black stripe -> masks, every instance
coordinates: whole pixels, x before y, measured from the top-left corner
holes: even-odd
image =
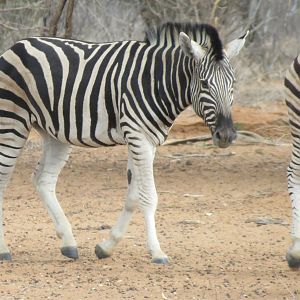
[[[14,165],[10,165],[6,164],[0,162],[0,166],[7,167],[12,167]]]
[[[76,114],[77,136],[78,139],[82,144],[87,145],[83,142],[82,138],[83,120],[84,117],[83,112],[83,107],[85,92],[89,83],[90,82],[92,73],[94,69],[96,63],[100,58],[103,53],[107,48],[108,46],[104,47],[101,47],[94,56],[86,65],[83,71],[83,75],[79,85],[76,97],[75,110]],[[98,96],[97,99],[93,99],[94,101],[98,101]],[[95,112],[93,112],[93,115],[95,115]],[[90,119],[93,119],[92,115]],[[98,74],[99,76],[99,71]],[[92,95],[91,98],[93,97]]]
[[[174,100],[176,99],[176,95],[174,92],[174,85],[172,81],[173,80],[172,68],[172,67],[175,68],[175,66],[174,61],[172,57],[172,53],[173,47],[168,49],[167,50],[165,53],[165,62],[164,66],[165,70],[165,77],[164,79],[166,83],[166,88],[168,91],[169,95],[173,101],[174,104],[176,104],[176,102]],[[173,105],[175,106],[176,115],[177,113],[178,115],[180,111],[178,106],[177,105]],[[177,70],[173,69],[173,74],[174,72],[176,76],[176,71]],[[174,117],[173,114],[169,115]],[[176,83],[176,78],[175,81]]]
[[[295,128],[300,129],[300,125],[299,124],[294,122],[294,121],[290,119],[289,121],[291,126],[293,126]]]
[[[62,63],[60,58],[57,53],[53,47],[47,44],[43,43],[37,39],[33,38],[30,38],[31,45],[44,53],[46,57],[49,64],[53,85],[53,97],[54,95],[52,114],[49,110],[49,112],[52,118],[53,125],[56,132],[52,133],[56,136],[59,129],[58,105],[59,103],[62,85],[63,69]],[[47,40],[50,42],[52,40]]]
[[[160,102],[161,104],[161,108],[164,108],[165,112],[168,116],[172,116],[173,115],[171,106],[165,90],[163,85],[164,83],[165,78],[163,76],[163,68],[162,53],[165,49],[159,49],[154,58],[154,65],[155,63],[154,69],[155,85],[157,97],[156,97],[158,101],[161,100]]]
[[[107,112],[108,118],[108,135],[110,139],[114,142],[114,141],[111,135],[111,129],[116,128],[116,113],[114,107],[118,105],[113,103],[118,99],[117,87],[118,85],[118,80],[121,66],[124,64],[124,54],[128,47],[128,45],[124,45],[120,51],[117,55],[113,63],[107,73],[105,80],[105,107]],[[111,84],[113,81],[114,85],[115,98],[113,99],[112,95]],[[117,69],[115,75],[116,78],[112,78],[112,73],[115,68],[117,64]]]
[[[11,101],[16,105],[27,111],[30,117],[31,112],[27,104],[24,99],[23,99],[19,97],[11,91],[10,91],[6,89],[0,88],[0,97],[1,101],[3,100],[7,100]]]
[[[24,119],[20,116],[17,114],[13,112],[8,111],[0,110],[0,117],[14,119],[12,120],[16,120],[22,123],[27,130],[29,131],[29,128],[25,119]]]
[[[285,87],[289,89],[296,97],[300,99],[300,91],[296,89],[296,87],[286,78],[285,77],[284,83]],[[287,100],[287,105],[289,106],[288,102]]]
[[[99,70],[92,89],[90,100],[90,107],[91,123],[90,134],[91,138],[93,141],[101,145],[104,144],[95,137],[97,123],[102,121],[98,119],[98,109],[99,95],[102,79],[103,81],[103,75],[105,71],[105,69],[115,51],[122,45],[121,41],[120,43],[116,43],[113,47],[105,56],[99,67]],[[110,115],[108,115],[108,118],[110,118]]]
[[[170,126],[172,125],[165,117],[161,112],[162,110],[165,115],[167,115],[171,117],[167,110],[165,109],[164,105],[161,104],[161,99],[158,92],[157,84],[156,81],[154,85],[155,97],[156,95],[155,100],[152,96],[151,86],[150,82],[152,81],[151,67],[153,63],[153,57],[155,49],[153,48],[148,51],[147,57],[142,56],[146,50],[147,49],[143,49],[140,56],[139,60],[141,61],[137,62],[136,67],[134,71],[134,75],[139,73],[139,64],[141,63],[142,59],[146,60],[145,68],[143,73],[142,76],[142,83],[143,89],[146,99],[146,100],[154,113],[165,125]],[[147,111],[147,110],[144,106],[142,109]],[[154,126],[156,124],[155,120],[154,122]],[[136,78],[136,83],[137,81],[137,76]],[[131,84],[134,86],[134,83]],[[135,85],[139,88],[136,84]]]
[[[36,111],[40,119],[41,123],[41,124],[45,129],[46,121],[39,106],[34,99],[27,85],[22,76],[15,67],[5,60],[2,55],[2,57],[0,57],[0,68],[3,73],[4,73],[14,81],[25,93],[30,103]],[[11,49],[12,50],[14,49],[14,45]]]
[[[171,65],[172,63],[172,74],[170,74],[171,76],[172,89],[174,96],[173,100],[174,99],[175,99],[179,100],[177,98],[179,94],[178,88],[180,88],[181,87],[177,87],[176,79],[177,69],[180,62],[179,59],[180,52],[179,54],[179,49],[176,49],[176,51],[172,51],[170,54],[170,58],[172,59]],[[176,106],[177,110],[176,112],[179,114],[179,110],[180,108]],[[173,57],[171,56],[172,54],[173,52]]]
[[[21,138],[26,139],[28,138],[17,131],[18,130],[12,129],[0,129],[0,134],[12,133],[13,134]]]
[[[292,132],[291,134],[293,138],[300,139],[300,136],[299,135]]]
[[[6,144],[0,143],[0,147],[1,146],[14,149],[18,149],[19,150],[23,148],[24,147],[17,147]]]
[[[8,155],[3,153],[4,152],[0,152],[0,156],[1,155],[7,158],[15,159],[18,157]]]
[[[294,66],[295,71],[298,75],[300,78],[300,63],[299,65],[297,57],[294,61],[293,68]]]
[[[148,130],[152,135],[157,136],[157,132],[153,132],[153,130],[148,126],[147,121],[145,122],[141,116],[137,107],[136,106],[136,100],[128,93],[126,93],[127,98],[128,102],[123,106],[124,108],[125,115],[131,119],[133,123],[138,124],[138,121],[140,121]],[[135,120],[130,114],[127,108],[127,106],[131,107],[131,108],[135,113],[137,117],[138,120]],[[139,127],[141,126],[139,125],[138,125]],[[160,131],[159,128],[158,130]]]
[[[47,111],[51,112],[51,108],[49,96],[48,89],[43,70],[39,62],[35,57],[28,53],[23,43],[17,43],[13,48],[14,53],[19,56],[20,60],[21,60],[23,65],[28,69],[34,78],[39,95],[42,101],[44,106],[46,107]]]
[[[293,143],[293,147],[299,150],[300,150],[300,146],[295,144],[296,143]]]
[[[129,145],[136,148],[141,148],[141,146],[133,143],[129,140],[131,140],[131,138],[129,138],[128,145]]]
[[[84,59],[88,59],[89,57],[99,45],[100,44],[83,41],[82,42],[78,40],[69,39],[51,38],[43,37],[41,39],[46,41],[52,43],[56,41],[59,41],[65,44],[74,46],[75,47],[79,49],[83,50],[84,54]],[[104,47],[107,44],[103,44]]]
[[[300,159],[300,156],[293,151],[292,153],[292,157],[293,156],[297,158]]]
[[[162,117],[160,120],[167,122],[160,113],[152,99],[151,94],[150,84],[151,76],[150,71],[149,76],[145,83],[143,83],[143,90],[145,94],[145,101],[141,93],[141,88],[138,84],[138,77],[140,73],[140,65],[142,64],[142,60],[149,58],[144,57],[144,48],[138,55],[134,68],[131,79],[131,85],[134,95],[134,99],[131,100],[137,100],[131,102],[130,106],[136,106],[140,107],[145,117],[153,126],[159,130],[160,128],[159,124],[157,124],[156,120],[153,118],[145,104],[146,100],[152,111],[156,116]],[[140,114],[139,113],[139,117],[142,121]],[[147,70],[145,70],[144,73],[149,71]],[[147,126],[150,131],[152,130]]]

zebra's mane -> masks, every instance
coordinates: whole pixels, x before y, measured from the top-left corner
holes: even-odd
[[[210,40],[213,54],[216,60],[223,60],[223,46],[218,33],[216,29],[212,26],[207,24],[191,23],[171,23],[169,22],[154,28],[150,28],[146,33],[145,42],[152,44],[163,44],[178,45],[179,35],[180,31],[186,33],[190,38],[199,43],[203,42],[204,38],[203,35],[207,35]]]

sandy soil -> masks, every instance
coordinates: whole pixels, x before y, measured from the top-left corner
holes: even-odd
[[[72,261],[60,255],[59,246],[52,223],[36,194],[29,179],[40,154],[40,143],[34,134],[20,158],[11,183],[6,193],[4,208],[6,238],[13,254],[13,262],[0,262],[0,299],[212,299],[300,299],[300,273],[289,269],[284,257],[290,242],[290,204],[287,192],[285,174],[290,152],[290,147],[284,106],[280,105],[271,111],[254,108],[235,107],[235,121],[240,130],[251,130],[271,139],[271,143],[250,143],[242,140],[230,148],[223,150],[212,147],[210,142],[171,146],[163,146],[158,149],[155,164],[155,172],[159,201],[157,213],[157,228],[162,247],[170,258],[170,264],[165,266],[153,265],[145,249],[144,221],[140,212],[136,213],[125,240],[121,242],[113,257],[99,261],[94,254],[94,245],[109,235],[108,227],[113,225],[122,207],[126,189],[126,147],[119,147],[90,150],[75,148],[58,184],[57,194],[72,225],[79,246],[80,260]],[[205,127],[188,110],[178,121],[169,139],[184,138],[207,133]],[[278,224],[257,225],[261,218]],[[186,154],[202,155],[192,157]]]

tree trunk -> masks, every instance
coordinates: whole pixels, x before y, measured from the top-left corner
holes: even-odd
[[[69,0],[68,5],[66,18],[65,31],[65,38],[71,38],[72,34],[72,17],[74,6],[74,1],[76,0]]]
[[[57,8],[55,13],[50,22],[48,34],[50,35],[48,36],[56,36],[57,32],[57,25],[62,14],[62,12],[66,3],[67,0],[61,0]]]

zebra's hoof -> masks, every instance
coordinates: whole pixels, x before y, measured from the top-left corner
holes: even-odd
[[[12,259],[12,257],[10,253],[9,252],[7,253],[0,253],[0,261],[6,261],[4,260],[8,261],[11,261]]]
[[[158,264],[168,264],[169,262],[168,258],[166,257],[162,257],[164,258],[153,258],[151,261],[151,263]]]
[[[63,255],[67,257],[75,260],[79,258],[78,253],[78,251],[76,247],[62,247],[61,250],[62,255]]]
[[[95,248],[95,252],[96,256],[100,259],[105,259],[103,258],[111,257],[109,256],[111,255],[104,251],[104,250],[98,243]]]
[[[286,257],[288,264],[291,269],[299,269],[300,267],[300,259],[298,258],[293,257],[291,254],[287,253]]]

